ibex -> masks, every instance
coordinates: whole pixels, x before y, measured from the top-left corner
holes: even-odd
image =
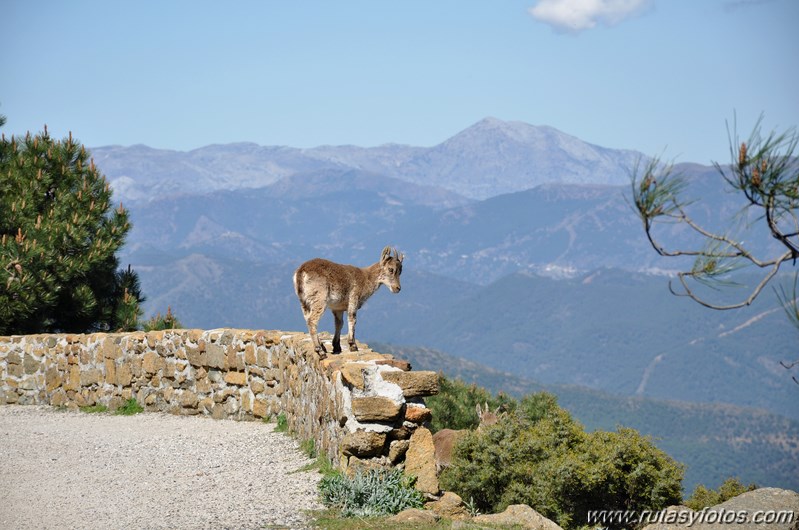
[[[378,262],[365,268],[340,264],[319,258],[313,259],[302,264],[295,272],[293,278],[295,291],[300,301],[303,313],[315,350],[321,358],[325,358],[327,351],[318,338],[317,325],[326,308],[330,307],[335,319],[335,334],[333,340],[333,354],[341,353],[340,337],[344,311],[348,316],[348,333],[347,338],[350,351],[358,351],[355,339],[355,329],[357,312],[370,296],[375,293],[381,284],[385,285],[394,293],[401,292],[400,277],[404,255],[385,246]]]
[[[433,434],[434,454],[437,474],[452,463],[453,450],[456,443],[468,430],[463,429],[459,430],[447,429],[443,429]],[[500,406],[494,412],[490,411],[488,404],[483,407],[478,403],[476,406],[476,411],[480,422],[477,429],[479,431],[486,427],[496,424],[502,418],[506,415],[506,412],[499,414]]]

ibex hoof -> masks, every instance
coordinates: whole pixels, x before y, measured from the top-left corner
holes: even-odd
[[[349,345],[349,348],[351,352],[358,351],[358,348],[356,344],[353,343]]]
[[[342,351],[341,347],[337,347],[339,348],[334,348],[332,353],[335,355],[336,354],[341,354],[342,352]]]

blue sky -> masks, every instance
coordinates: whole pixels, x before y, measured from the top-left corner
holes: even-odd
[[[726,162],[729,157],[725,121],[736,115],[744,137],[762,112],[766,129],[785,129],[799,124],[799,2],[792,0],[447,0],[365,1],[52,1],[4,0],[0,22],[0,111],[8,120],[2,131],[8,135],[40,130],[45,122],[54,136],[65,136],[69,130],[87,146],[145,144],[160,148],[187,150],[214,143],[249,141],[264,145],[307,147],[328,144],[378,145],[389,142],[433,146],[487,116],[551,126],[586,141],[608,147],[634,149],[679,161]]]

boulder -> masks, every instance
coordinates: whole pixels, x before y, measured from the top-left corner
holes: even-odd
[[[341,443],[341,450],[344,455],[349,456],[367,457],[382,454],[386,441],[386,434],[368,431],[360,430],[354,432],[348,433],[343,439]]]
[[[358,473],[366,473],[372,470],[384,470],[390,467],[388,463],[385,459],[375,458],[361,459],[355,456],[348,457],[343,457],[341,461],[345,474],[350,477],[354,477]],[[344,459],[346,458],[346,467],[344,467]]]
[[[445,492],[439,500],[426,503],[425,508],[443,517],[454,520],[467,520],[471,518],[470,514],[464,505],[460,496],[452,492]]]
[[[416,489],[424,493],[435,495],[439,493],[439,485],[436,473],[435,456],[435,449],[432,435],[428,429],[423,427],[418,427],[411,436],[409,446],[405,456],[405,474],[416,476],[417,480],[415,486]]]
[[[534,530],[563,530],[560,526],[540,514],[528,505],[520,504],[508,506],[504,512],[498,514],[482,515],[473,518],[472,521],[476,523],[515,527]]]
[[[407,452],[409,445],[409,440],[394,440],[390,442],[389,455],[389,459],[392,464],[396,464],[400,462],[404,457]]]

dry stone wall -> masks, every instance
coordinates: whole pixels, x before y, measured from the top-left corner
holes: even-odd
[[[359,345],[360,351],[336,355],[320,361],[307,334],[229,329],[210,330],[176,330],[114,334],[0,336],[0,404],[46,404],[71,408],[101,404],[113,410],[134,397],[146,410],[244,420],[272,417],[284,412],[290,428],[300,439],[310,439],[343,469],[403,464],[413,434],[432,417],[421,398],[438,393],[438,378],[436,372],[410,371],[410,364]]]

